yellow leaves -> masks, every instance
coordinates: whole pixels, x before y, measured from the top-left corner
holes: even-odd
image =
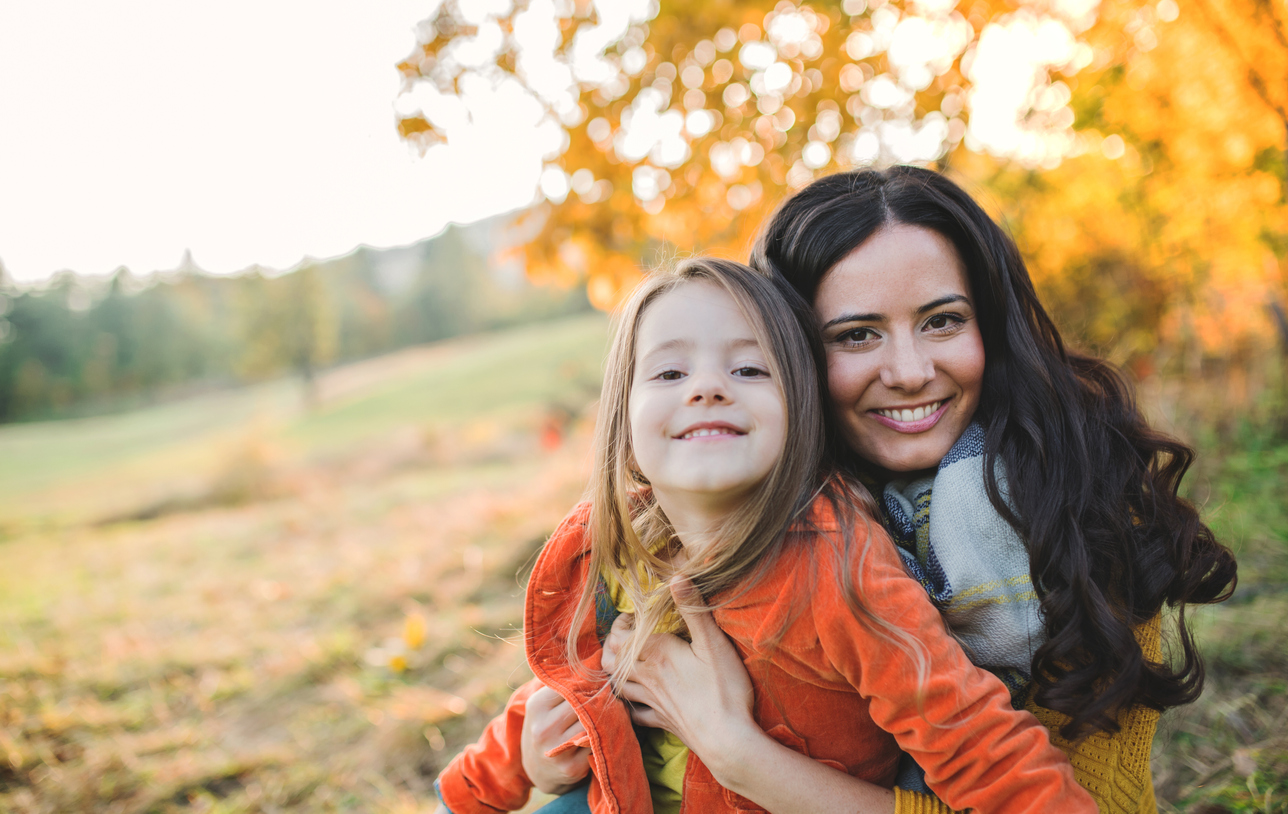
[[[428,630],[428,622],[423,613],[417,612],[408,613],[404,621],[402,639],[409,650],[418,650],[425,642]]]
[[[592,304],[601,310],[610,311],[617,307],[643,278],[643,273],[635,263],[620,255],[605,255],[600,258],[598,263],[589,272],[587,287],[588,296]]]
[[[404,617],[400,636],[387,638],[381,645],[370,648],[364,656],[364,660],[369,666],[385,668],[395,673],[403,673],[420,663],[424,658],[418,658],[419,652],[427,641],[429,633],[429,619],[414,602]]]

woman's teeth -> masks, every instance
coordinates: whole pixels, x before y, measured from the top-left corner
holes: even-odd
[[[703,437],[719,435],[736,435],[741,434],[729,428],[710,428],[708,429],[699,429],[688,432],[679,437],[682,440],[699,437]]]
[[[881,415],[890,419],[901,422],[911,422],[920,420],[935,413],[945,401],[941,400],[925,406],[912,409],[881,409],[876,411]]]

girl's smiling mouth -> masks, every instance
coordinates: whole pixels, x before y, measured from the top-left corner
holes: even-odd
[[[910,408],[887,408],[868,410],[869,414],[883,425],[902,433],[918,433],[926,431],[936,425],[953,399],[947,398]]]
[[[724,422],[705,422],[690,426],[678,435],[674,436],[675,440],[690,440],[702,438],[735,437],[746,435],[746,432]]]

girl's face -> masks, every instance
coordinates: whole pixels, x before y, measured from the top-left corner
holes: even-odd
[[[734,299],[719,285],[705,281],[687,282],[658,297],[645,311],[638,326],[634,378],[628,405],[634,461],[661,499],[681,500],[721,511],[742,498],[769,474],[783,449],[786,432],[786,411],[780,388],[771,376],[767,357]]]
[[[922,227],[899,224],[885,227],[845,257],[824,276],[813,301],[825,343],[832,404],[848,444],[863,459],[889,472],[909,472],[936,467],[971,421],[978,406],[985,363],[983,346],[964,265],[953,244],[939,233]]]

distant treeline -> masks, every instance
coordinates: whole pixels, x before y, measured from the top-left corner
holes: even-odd
[[[186,389],[259,380],[295,371],[310,384],[315,372],[324,366],[452,336],[589,309],[584,291],[534,287],[519,269],[497,271],[488,264],[485,245],[489,232],[478,226],[468,235],[453,227],[436,239],[403,249],[360,251],[273,277],[256,272],[222,278],[187,269],[144,280],[122,271],[106,279],[89,279],[64,272],[39,289],[22,289],[0,277],[0,422],[76,415],[132,405]]]

